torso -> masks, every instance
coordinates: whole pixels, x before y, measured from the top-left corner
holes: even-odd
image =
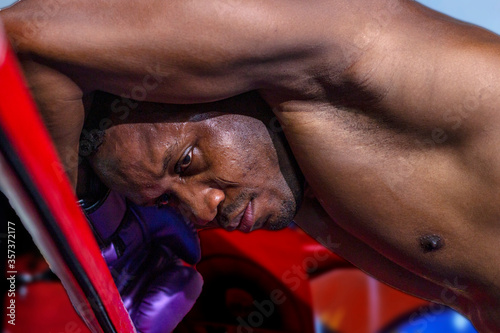
[[[494,173],[488,175],[479,173],[481,165],[486,169],[486,164],[495,164],[500,149],[491,143],[486,143],[493,149],[483,155],[469,141],[461,145],[445,142],[421,147],[416,141],[424,142],[431,134],[417,136],[386,128],[385,124],[364,120],[362,115],[347,114],[343,111],[332,110],[319,112],[295,112],[285,128],[285,132],[297,160],[317,198],[330,217],[343,228],[388,257],[411,270],[417,270],[438,280],[449,278],[449,274],[466,277],[463,272],[464,264],[477,267],[477,262],[490,262],[495,259],[500,211],[497,205],[500,193],[500,187]],[[427,253],[420,247],[420,238],[427,235],[440,235],[446,244],[441,249]],[[487,269],[495,277],[499,264]],[[478,253],[472,261],[469,253]],[[476,165],[468,165],[471,158]],[[484,261],[478,259],[482,254]],[[291,125],[296,121],[298,126]]]
[[[418,290],[410,290],[403,274],[385,276],[385,282],[422,297],[445,303],[471,315],[471,303],[476,310],[482,307],[482,315],[492,311],[498,324],[496,312],[500,302],[500,284],[497,278],[500,273],[500,258],[497,253],[500,236],[500,138],[500,123],[493,118],[475,126],[476,130],[444,128],[440,124],[404,126],[365,114],[331,106],[319,105],[315,103],[288,104],[286,110],[276,111],[284,126],[285,133],[300,167],[319,202],[331,219],[321,227],[313,217],[302,218],[298,225],[303,227],[314,237],[326,238],[325,229],[342,245],[345,241],[338,233],[339,227],[355,237],[346,241],[368,244],[371,249],[406,269],[442,287],[433,292],[424,284]],[[353,262],[376,277],[388,266],[378,256],[360,252]],[[440,237],[435,249],[424,244],[429,237]],[[357,263],[358,258],[366,255],[374,260],[370,263]],[[460,295],[468,299],[470,303],[465,307],[454,295]],[[379,262],[379,266],[373,269],[373,262]],[[421,126],[417,131],[409,129]],[[448,293],[448,288],[455,294]]]
[[[376,251],[405,269],[446,288],[450,287],[483,310],[482,315],[496,317],[488,320],[499,322],[495,309],[500,305],[500,259],[497,248],[500,231],[500,110],[500,57],[500,40],[476,30],[479,39],[492,37],[493,44],[468,44],[466,31],[456,27],[441,35],[436,34],[434,43],[411,40],[412,30],[403,28],[408,39],[407,50],[396,44],[397,48],[391,50],[390,39],[383,44],[384,50],[371,52],[374,58],[361,61],[347,71],[348,87],[358,88],[359,96],[338,97],[343,88],[327,91],[336,85],[328,84],[314,89],[328,92],[312,99],[281,101],[270,98],[297,160],[318,200],[331,219],[332,233],[341,228]],[[401,287],[399,275],[385,281]],[[394,72],[394,64],[402,61],[404,72]],[[324,229],[317,234],[309,227],[308,232],[315,236],[324,236]],[[411,59],[416,49],[426,56]],[[430,298],[450,304],[438,294]],[[464,33],[463,40],[454,37],[460,33]],[[315,222],[302,219],[302,225]],[[458,305],[462,311],[471,311]]]
[[[376,21],[371,27],[381,29],[367,41],[367,51],[341,73],[332,70],[312,71],[317,76],[307,79],[303,92],[319,91],[314,97],[305,95],[294,99],[264,91],[265,96],[280,120],[295,156],[317,198],[334,223],[400,266],[443,286],[457,279],[462,287],[455,288],[475,302],[487,299],[489,308],[494,309],[500,305],[500,259],[497,248],[500,231],[500,101],[500,38],[482,30],[464,25],[455,24],[414,4],[407,4],[400,13],[384,16],[392,20]],[[317,64],[331,63],[338,54],[325,52]],[[440,242],[429,250],[429,239]]]

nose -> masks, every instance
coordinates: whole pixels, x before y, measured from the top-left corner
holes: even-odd
[[[225,195],[222,189],[207,187],[202,189],[195,189],[180,191],[176,193],[181,205],[188,209],[195,217],[198,221],[195,222],[205,224],[215,219],[218,211],[218,207],[225,199]]]

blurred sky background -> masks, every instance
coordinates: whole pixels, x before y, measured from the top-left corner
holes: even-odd
[[[430,7],[462,20],[470,22],[484,27],[500,34],[500,0],[417,0],[420,2]],[[16,2],[16,0],[0,0],[0,8],[4,7]]]

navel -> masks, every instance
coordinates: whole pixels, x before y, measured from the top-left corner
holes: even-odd
[[[436,251],[440,249],[445,245],[443,240],[442,237],[436,234],[432,234],[430,235],[426,235],[419,238],[420,243],[420,247],[421,247],[424,253],[426,253]]]

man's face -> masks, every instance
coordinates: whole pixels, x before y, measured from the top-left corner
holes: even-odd
[[[280,167],[277,150],[265,125],[261,120],[241,114],[215,113],[194,113],[191,107],[190,116],[156,123],[146,122],[133,122],[114,126],[107,130],[104,141],[90,161],[95,171],[107,186],[123,194],[135,203],[143,205],[171,205],[176,207],[199,227],[222,227],[229,230],[239,229],[246,232],[260,228],[271,229],[281,229],[292,221],[297,208],[298,189],[290,190],[300,182],[294,172],[285,171],[286,179]],[[241,108],[247,107],[232,103]]]

